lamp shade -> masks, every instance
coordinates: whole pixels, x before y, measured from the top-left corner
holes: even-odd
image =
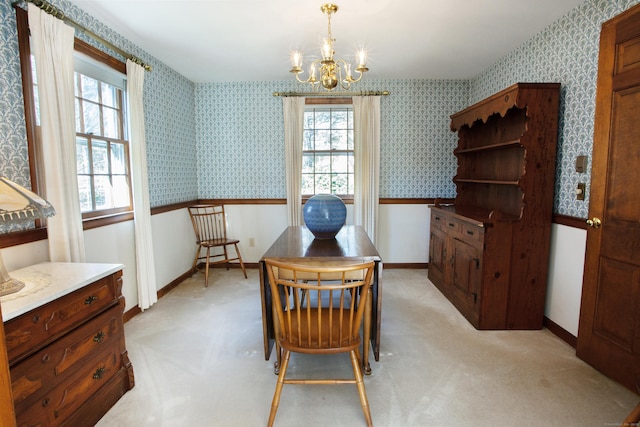
[[[55,210],[51,204],[33,192],[15,183],[4,177],[0,177],[0,224],[12,225],[47,217],[55,215]],[[24,283],[10,277],[3,262],[2,256],[0,253],[0,296],[16,292],[24,287]]]
[[[0,177],[0,223],[11,224],[43,218],[55,215],[55,210],[51,204],[33,192],[11,181],[4,177]]]

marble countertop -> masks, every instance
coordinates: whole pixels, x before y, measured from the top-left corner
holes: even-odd
[[[125,266],[121,264],[89,263],[45,262],[9,272],[10,276],[25,283],[25,287],[18,292],[0,297],[0,302],[2,313],[2,320],[5,322],[21,315],[29,311],[70,293],[84,286],[120,270]]]

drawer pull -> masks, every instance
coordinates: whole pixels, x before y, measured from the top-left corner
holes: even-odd
[[[95,380],[101,379],[104,375],[105,371],[105,367],[101,367],[97,369],[93,375],[93,379],[97,379]]]
[[[43,359],[41,359],[43,363],[48,363],[50,360],[50,356],[49,354],[45,354],[42,358]]]
[[[98,297],[94,295],[93,295],[86,298],[84,303],[87,305],[91,305],[94,301],[98,300]]]
[[[440,220],[440,216],[435,216],[434,219],[438,221]]]
[[[104,332],[100,331],[93,337],[93,341],[97,343],[101,343],[105,336]]]
[[[468,230],[466,231],[467,235],[472,236],[475,234],[472,230]]]
[[[40,320],[40,316],[41,315],[37,314],[33,316],[32,321],[34,323],[38,323]]]
[[[453,223],[449,222],[448,225],[450,227],[455,227],[455,223]]]
[[[41,403],[42,407],[47,407],[49,405],[50,401],[50,399],[48,398],[44,398]]]

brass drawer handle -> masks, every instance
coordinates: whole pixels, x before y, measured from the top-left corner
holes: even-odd
[[[93,295],[86,298],[84,303],[86,304],[84,305],[91,305],[94,301],[98,300],[98,297],[94,295]]]
[[[103,340],[105,336],[104,332],[100,331],[93,337],[93,341],[97,343],[101,343]]]
[[[93,375],[93,379],[97,379],[95,380],[101,379],[104,375],[105,371],[106,371],[104,367],[101,367],[97,369]]]

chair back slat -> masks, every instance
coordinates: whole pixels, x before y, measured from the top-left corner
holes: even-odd
[[[315,265],[310,263],[300,264],[292,264],[266,259],[267,272],[274,302],[274,309],[279,341],[282,346],[298,352],[340,352],[358,346],[360,342],[360,329],[374,270],[374,262],[356,263],[343,263]]]
[[[202,242],[218,240],[226,240],[226,217],[223,205],[199,205],[189,207],[189,212],[198,243]]]

